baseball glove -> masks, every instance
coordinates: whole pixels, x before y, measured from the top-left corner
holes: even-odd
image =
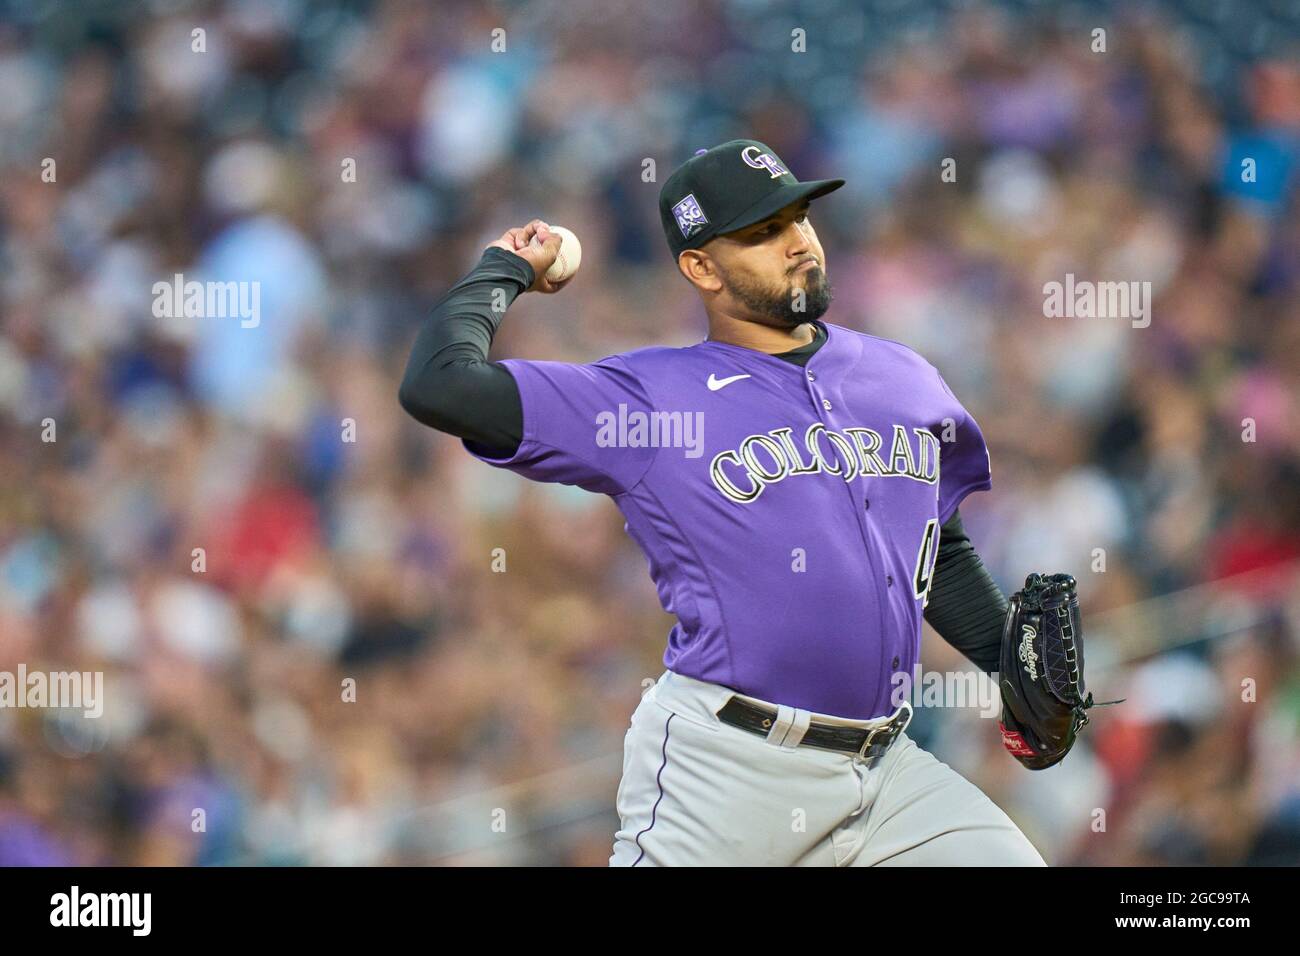
[[[1004,627],[999,678],[1003,701],[1001,728],[1003,743],[1011,754],[1030,770],[1046,769],[1060,762],[1070,750],[1080,729],[1088,723],[1087,710],[1095,704],[1092,695],[1084,689],[1082,632],[1075,579],[1067,574],[1041,575],[1028,575],[1024,589],[1012,595]]]

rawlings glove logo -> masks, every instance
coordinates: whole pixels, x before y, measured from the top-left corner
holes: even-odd
[[[1010,730],[1000,722],[999,726],[1004,746],[1012,755],[1023,757],[1033,757],[1038,756],[1037,752],[1027,743],[1020,732]]]
[[[1033,646],[1033,642],[1036,636],[1036,630],[1033,626],[1025,624],[1022,627],[1023,636],[1019,646],[1018,656],[1031,680],[1037,680],[1038,676],[1036,666],[1038,658]]]

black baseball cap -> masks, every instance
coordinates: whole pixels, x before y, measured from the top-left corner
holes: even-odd
[[[667,241],[675,259],[685,249],[699,248],[716,236],[741,229],[766,219],[792,203],[825,195],[844,185],[844,179],[798,181],[771,148],[756,140],[737,139],[698,152],[673,172],[663,185],[659,198],[661,219]]]

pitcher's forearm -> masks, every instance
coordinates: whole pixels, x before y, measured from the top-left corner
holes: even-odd
[[[502,366],[487,361],[490,346],[507,308],[515,298],[534,283],[533,269],[524,259],[498,248],[488,248],[477,266],[444,295],[418,334],[398,394],[403,408],[421,423],[494,450],[512,453],[522,439],[523,423],[521,399],[515,381]]]
[[[924,616],[938,634],[986,673],[998,671],[1003,628],[1009,603],[986,568],[965,532],[959,514],[955,513],[942,528],[933,581]]]

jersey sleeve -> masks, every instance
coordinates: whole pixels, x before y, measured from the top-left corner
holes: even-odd
[[[638,483],[650,467],[657,449],[629,438],[628,422],[650,414],[653,404],[633,371],[617,356],[586,364],[508,359],[500,362],[518,384],[523,413],[523,438],[515,452],[507,457],[494,457],[491,450],[465,441],[466,450],[486,463],[512,471],[531,480],[574,485],[593,492],[614,495],[625,493]]]
[[[938,504],[938,517],[940,524],[946,523],[964,499],[973,492],[989,490],[991,486],[991,469],[989,453],[982,433],[976,421],[957,399],[940,375],[939,382],[950,401],[948,411],[944,421],[940,423],[940,458]]]

